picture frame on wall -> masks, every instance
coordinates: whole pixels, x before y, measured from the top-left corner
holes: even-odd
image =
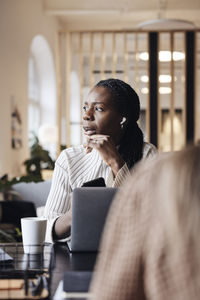
[[[22,122],[21,115],[18,109],[17,105],[16,105],[13,97],[11,97],[11,145],[13,149],[20,149],[22,146]]]

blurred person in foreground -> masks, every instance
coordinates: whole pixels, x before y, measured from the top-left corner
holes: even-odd
[[[148,300],[195,300],[200,299],[200,241],[199,237],[200,221],[200,145],[189,147],[182,151],[169,154],[162,154],[157,158],[150,161],[142,162],[135,169],[132,175],[117,195],[108,217],[101,245],[101,251],[98,258],[90,290],[92,294],[92,300]]]
[[[85,147],[82,145],[66,149],[62,151],[55,164],[55,168],[52,181],[51,189],[46,204],[44,216],[48,219],[46,241],[55,241],[66,237],[70,235],[71,223],[71,204],[70,195],[74,188],[80,187],[86,182],[102,177],[105,179],[106,186],[115,187],[120,186],[126,177],[130,174],[129,170],[134,167],[137,162],[144,158],[150,157],[154,156],[157,151],[153,145],[144,141],[143,134],[137,123],[140,113],[140,103],[138,95],[130,85],[121,80],[110,78],[99,82],[93,87],[84,103],[83,110],[83,129],[86,140]]]

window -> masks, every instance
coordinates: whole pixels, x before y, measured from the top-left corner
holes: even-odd
[[[55,133],[57,129],[56,124],[56,82],[54,62],[53,56],[50,48],[45,38],[40,35],[36,35],[33,40],[31,44],[30,53],[28,75],[28,96],[29,100],[28,111],[28,134],[29,138],[33,138],[33,133],[39,138],[40,142],[44,149],[48,150],[53,159],[57,158],[56,157],[57,141],[57,136]],[[44,129],[53,132],[48,135],[52,137],[52,139],[47,139],[44,133]]]
[[[29,61],[29,75],[28,73],[29,79],[28,95],[29,97],[28,118],[28,128],[29,138],[31,138],[33,133],[37,136],[39,128],[40,122],[40,113],[41,107],[40,109],[39,89],[38,78],[35,61],[34,62],[34,58],[31,54]]]

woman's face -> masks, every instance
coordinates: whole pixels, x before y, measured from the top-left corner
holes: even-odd
[[[87,101],[84,102],[83,111],[84,109],[83,118],[83,127],[85,135],[88,136],[95,134],[100,134],[109,135],[112,139],[115,144],[118,144],[120,140],[122,132],[120,124],[123,116],[116,110],[115,106],[110,93],[106,88],[99,86],[101,87],[96,87],[92,89],[88,96]]]

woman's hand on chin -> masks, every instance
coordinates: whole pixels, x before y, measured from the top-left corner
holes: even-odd
[[[105,163],[110,166],[115,176],[117,173],[125,163],[118,151],[110,136],[101,134],[96,134],[87,137],[87,141],[85,146],[86,148],[86,153],[87,153],[91,152],[93,148],[97,150],[100,154]]]

